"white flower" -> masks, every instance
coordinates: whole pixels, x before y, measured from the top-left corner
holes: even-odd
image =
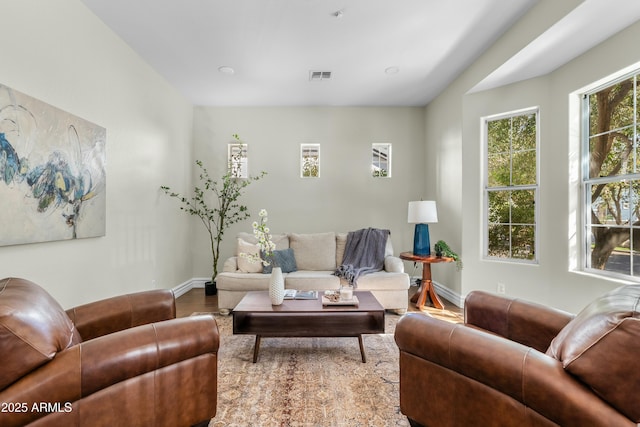
[[[261,259],[260,255],[239,254],[253,262],[262,262],[263,265],[268,266],[273,262],[273,253],[276,249],[276,245],[272,240],[269,227],[266,227],[267,219],[268,221],[266,208],[259,211],[260,222],[256,221],[252,222],[253,234],[257,241],[260,248],[264,254],[265,258]]]

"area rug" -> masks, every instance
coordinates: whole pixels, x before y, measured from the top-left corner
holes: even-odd
[[[218,367],[218,391],[217,414],[210,422],[209,427],[236,426],[284,427],[303,426],[409,426],[406,417],[399,412],[398,351],[392,333],[363,336],[368,363],[362,363],[357,338],[262,338],[258,363],[252,362],[255,337],[248,335],[232,335],[232,316],[221,316],[214,314],[221,336]],[[386,315],[388,330],[394,329],[399,316]]]
[[[213,315],[218,325],[221,341],[218,356],[218,391],[217,414],[210,422],[209,427],[238,426],[274,427],[359,426],[375,427],[410,426],[399,408],[399,379],[398,350],[393,337],[396,324],[401,316],[387,313],[385,317],[385,334],[363,336],[368,363],[362,363],[357,338],[262,338],[258,363],[252,362],[255,337],[251,335],[232,335],[232,316],[222,316],[217,313],[192,313]],[[454,322],[462,321],[459,314],[439,310],[433,313],[422,311],[426,315],[430,315]]]

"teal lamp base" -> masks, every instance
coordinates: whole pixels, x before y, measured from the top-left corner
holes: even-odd
[[[414,237],[413,254],[419,256],[427,256],[431,254],[430,247],[430,242],[429,229],[428,224],[419,223],[415,225]]]

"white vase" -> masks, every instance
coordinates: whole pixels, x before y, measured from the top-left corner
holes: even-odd
[[[281,267],[274,267],[271,272],[269,286],[269,293],[272,305],[280,305],[283,303],[285,291],[284,284],[284,279],[282,273]]]

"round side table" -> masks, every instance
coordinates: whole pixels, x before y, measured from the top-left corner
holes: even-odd
[[[427,297],[430,299],[431,303],[435,308],[444,309],[444,305],[438,296],[432,282],[431,268],[431,264],[436,263],[449,262],[453,262],[454,258],[444,257],[437,257],[433,255],[429,255],[425,256],[415,255],[411,252],[401,252],[400,258],[407,261],[420,262],[423,264],[422,277],[422,283],[417,293],[412,297],[411,302],[415,302],[417,309],[422,309],[426,302]]]

